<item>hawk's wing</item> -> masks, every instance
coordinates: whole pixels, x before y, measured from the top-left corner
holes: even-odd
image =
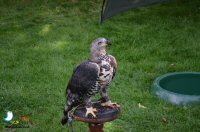
[[[77,66],[74,71],[67,87],[67,91],[69,91],[73,94],[83,95],[87,93],[90,88],[96,84],[97,79],[99,75],[100,70],[99,66],[95,63],[89,61],[85,61],[83,62]]]
[[[110,57],[111,61],[111,65],[114,67],[113,76],[112,78],[114,78],[117,70],[117,62],[114,56],[110,55],[107,55]]]

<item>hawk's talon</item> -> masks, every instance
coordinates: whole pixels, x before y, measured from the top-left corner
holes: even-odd
[[[120,107],[120,105],[116,103],[112,103],[111,101],[108,101],[104,103],[101,103],[102,106],[107,106],[113,108]]]
[[[86,108],[86,112],[85,117],[87,117],[90,113],[95,119],[96,117],[95,112],[97,112],[97,109],[96,108],[88,107],[90,108]]]

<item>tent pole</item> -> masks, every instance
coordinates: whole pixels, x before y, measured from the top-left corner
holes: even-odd
[[[101,12],[100,24],[102,24],[103,20],[103,16],[105,3],[106,0],[103,0],[103,2]]]

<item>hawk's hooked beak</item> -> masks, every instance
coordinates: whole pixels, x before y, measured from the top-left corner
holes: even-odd
[[[110,46],[111,45],[113,44],[109,41],[107,40],[106,39],[106,44]]]

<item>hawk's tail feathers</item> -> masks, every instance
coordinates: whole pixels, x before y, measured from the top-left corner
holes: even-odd
[[[61,121],[61,124],[64,125],[67,123],[70,123],[72,120],[72,116],[70,115],[71,107],[72,106],[67,106],[65,110],[64,111],[64,116]]]
[[[61,124],[64,125],[68,122],[68,117],[66,116],[64,116],[61,121]]]

